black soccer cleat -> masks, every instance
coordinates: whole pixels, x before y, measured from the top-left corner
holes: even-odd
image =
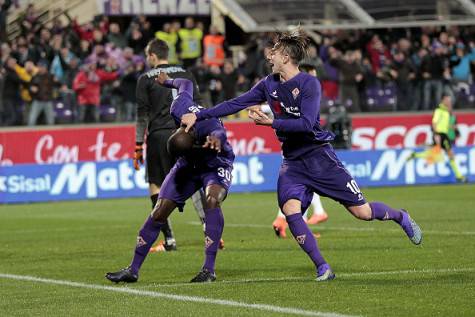
[[[166,240],[164,244],[165,251],[177,251],[177,245],[174,238],[173,240],[172,238],[172,241]]]
[[[132,272],[130,267],[128,267],[116,272],[110,272],[106,273],[105,277],[112,282],[118,283],[120,282],[129,283],[133,283],[137,282],[138,278],[138,275],[133,273]]]
[[[211,272],[204,268],[189,282],[194,283],[201,283],[214,282],[216,279],[216,274]]]

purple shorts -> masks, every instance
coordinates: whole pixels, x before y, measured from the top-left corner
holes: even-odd
[[[288,160],[284,159],[279,172],[278,187],[278,201],[280,208],[290,199],[296,199],[301,201],[302,213],[310,206],[314,192],[322,196],[326,196],[338,202],[347,207],[362,205],[366,203],[364,197],[357,184],[338,158],[330,144],[325,144],[302,157],[295,160]]]
[[[206,189],[209,185],[216,184],[221,186],[225,189],[227,193],[231,184],[232,176],[232,166],[224,166],[213,168],[205,167],[201,168],[195,167],[180,158],[170,171],[162,184],[159,195],[160,199],[164,198],[174,201],[182,212],[183,208],[187,199],[191,197],[195,192],[201,188]]]

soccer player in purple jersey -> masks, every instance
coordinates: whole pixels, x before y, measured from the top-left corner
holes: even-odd
[[[405,210],[394,209],[381,202],[367,203],[357,184],[338,158],[329,142],[335,137],[332,133],[323,129],[320,124],[320,106],[321,88],[318,79],[306,73],[299,71],[298,64],[305,56],[308,38],[298,29],[291,33],[279,33],[270,57],[273,73],[259,82],[249,91],[238,97],[198,113],[185,114],[181,119],[187,130],[201,120],[229,115],[251,106],[265,102],[269,104],[274,115],[274,120],[258,110],[250,111],[250,116],[257,125],[272,126],[281,142],[284,159],[279,172],[278,187],[278,203],[285,215],[291,232],[300,246],[309,256],[315,265],[318,281],[332,280],[336,276],[319,251],[316,240],[300,214],[308,208],[314,192],[331,198],[339,202],[358,219],[369,221],[375,219],[383,221],[391,220],[399,224],[414,244],[420,244],[422,239],[422,231]]]
[[[205,211],[205,260],[201,270],[190,282],[211,282],[216,279],[215,270],[215,260],[223,230],[224,220],[221,208],[221,204],[226,197],[231,183],[231,175],[234,157],[231,145],[227,141],[225,128],[219,119],[211,119],[198,122],[192,132],[193,138],[199,146],[193,146],[186,154],[179,157],[176,163],[166,177],[161,188],[157,204],[139,232],[133,259],[129,267],[116,272],[106,274],[106,278],[113,282],[137,282],[139,270],[148,253],[150,248],[157,238],[161,227],[175,208],[183,209],[186,200],[202,187],[205,191],[206,200]],[[184,78],[170,79],[165,72],[161,72],[157,79],[159,83],[167,87],[177,89],[178,93],[170,108],[171,115],[179,127],[182,115],[191,112],[198,113],[204,109],[193,101],[193,82]],[[189,136],[181,127],[169,140],[168,145],[175,143],[180,146],[178,139],[185,140]]]

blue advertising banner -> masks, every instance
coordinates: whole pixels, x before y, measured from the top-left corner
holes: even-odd
[[[0,166],[0,203],[11,203],[68,200],[147,196],[148,185],[145,180],[144,169],[135,172],[130,159],[110,162],[91,162],[45,165],[22,164],[11,166]],[[382,150],[380,151],[338,151],[338,155],[360,186],[364,187],[373,186],[384,186],[449,183],[455,182],[455,178],[447,161],[429,165],[424,159],[408,160],[412,150]],[[280,155],[276,153],[237,157],[234,166],[232,192],[245,192],[276,191],[278,172],[282,159]],[[471,182],[475,182],[475,148],[470,147],[456,148],[456,161],[462,174],[466,175]]]

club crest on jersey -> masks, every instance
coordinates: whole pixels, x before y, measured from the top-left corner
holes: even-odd
[[[300,92],[298,88],[296,88],[292,90],[292,94],[294,99],[296,99],[298,96]]]
[[[214,241],[207,236],[205,238],[205,248],[207,248],[212,245]]]
[[[306,239],[306,235],[304,234],[305,235],[300,235],[296,237],[297,242],[302,245],[304,244]]]
[[[141,247],[147,244],[145,240],[140,236],[137,236],[137,241],[136,245],[137,247]]]
[[[275,89],[271,94],[270,92],[270,96],[274,98],[278,98],[277,93],[277,92]]]

